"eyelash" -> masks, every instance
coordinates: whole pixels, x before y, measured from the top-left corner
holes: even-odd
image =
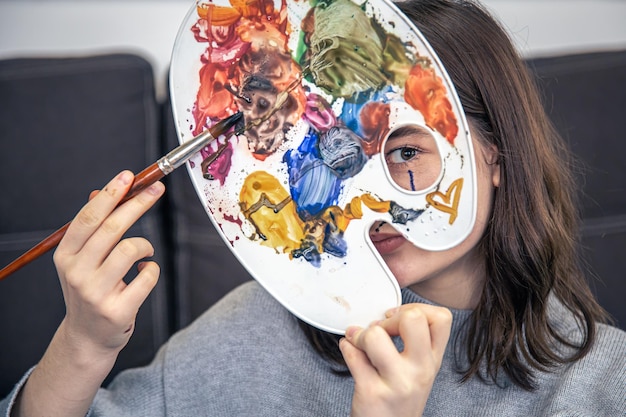
[[[419,157],[419,155],[423,153],[422,149],[417,147],[405,145],[394,149],[386,153],[385,158],[388,164],[394,164],[398,165],[407,163],[414,159]],[[409,159],[404,159],[402,153],[408,150],[412,153]],[[399,153],[398,157],[402,159],[401,161],[395,161],[392,159],[395,153]]]

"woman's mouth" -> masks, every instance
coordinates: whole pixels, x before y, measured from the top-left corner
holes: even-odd
[[[374,246],[379,253],[384,256],[385,255],[393,252],[405,243],[406,239],[402,236],[397,234],[379,233],[370,234],[370,238]]]

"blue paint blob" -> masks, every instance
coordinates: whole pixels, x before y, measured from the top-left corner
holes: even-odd
[[[318,134],[314,131],[310,131],[305,137],[297,150],[291,150],[285,153],[283,160],[288,166],[290,193],[292,198],[296,204],[296,208],[299,215],[305,221],[315,216],[331,205],[336,205],[341,189],[341,179],[335,175],[332,169],[325,164],[321,158],[318,147]]]

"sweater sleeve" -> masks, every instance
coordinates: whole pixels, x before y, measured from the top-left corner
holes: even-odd
[[[106,389],[100,387],[86,417],[94,417],[105,416],[109,417],[136,416],[137,410],[141,410],[142,414],[157,417],[165,415],[165,405],[162,380],[163,360],[166,348],[164,345],[149,366],[127,370],[120,373]],[[0,417],[10,417],[17,398],[35,367],[27,372],[15,386],[8,396],[0,401]]]
[[[32,367],[21,379],[15,386],[8,396],[0,401],[0,417],[10,417],[11,415],[12,409],[18,396],[29,377],[35,367]]]
[[[110,417],[137,416],[137,410],[142,410],[142,415],[156,416],[165,416],[165,405],[162,379],[163,359],[165,347],[164,346],[149,366],[124,371],[118,375],[106,389],[101,388],[97,393],[93,403],[86,417],[96,417],[105,416]],[[10,417],[17,398],[22,389],[35,367],[29,370],[15,386],[9,395],[0,402],[0,417]]]

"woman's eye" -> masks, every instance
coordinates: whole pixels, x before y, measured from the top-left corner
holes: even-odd
[[[417,157],[421,152],[419,149],[411,147],[401,147],[391,151],[387,153],[386,158],[388,164],[398,164],[406,162],[411,160]]]
[[[402,125],[390,133],[384,145],[384,150],[382,154],[390,180],[400,188],[410,191],[426,190],[434,186],[442,170],[442,160],[436,140],[430,129],[417,123],[413,125]]]

